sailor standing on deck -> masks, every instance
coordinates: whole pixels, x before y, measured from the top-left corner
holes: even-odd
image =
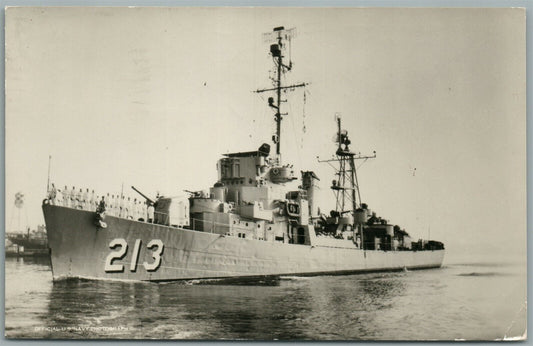
[[[81,209],[83,209],[83,199],[82,201],[83,192],[81,188],[80,188],[78,193],[76,195],[76,208]]]
[[[141,200],[139,200],[137,206],[137,214],[136,219],[139,221],[144,221],[143,210],[143,205]]]
[[[144,201],[142,204],[142,215],[143,221],[147,221],[148,220],[147,211],[147,207],[148,201]]]
[[[68,207],[69,205],[69,194],[67,186],[65,185],[63,192],[63,206]]]
[[[114,207],[114,215],[118,217],[120,216],[120,197],[118,194],[115,196]]]
[[[109,212],[109,214],[115,216],[115,196],[113,195],[111,195],[111,197],[108,208]]]
[[[76,208],[76,193],[75,186],[73,186],[69,196],[70,200],[70,205],[68,205],[72,208]]]
[[[97,212],[101,214],[105,213],[106,209],[106,205],[105,198],[103,195],[99,203],[97,208]]]
[[[134,198],[133,201],[133,205],[132,216],[131,216],[133,220],[137,221],[139,218],[139,205],[137,203],[137,198]]]
[[[115,195],[111,195],[111,199],[109,201],[109,207],[107,208],[109,211],[109,215],[111,215],[115,216]]]
[[[62,206],[61,205],[63,204],[63,197],[64,199],[62,191],[59,189],[58,188],[56,197],[57,205],[58,205]]]
[[[149,223],[153,223],[154,221],[154,217],[155,209],[153,204],[151,203],[150,203],[147,209],[148,213],[148,221]]]
[[[130,208],[130,218],[133,220],[135,220],[136,208],[136,198],[133,199],[135,200],[131,201]]]
[[[136,199],[135,199],[130,202],[130,205],[129,210],[130,208],[129,218],[133,220],[135,219],[136,205]]]
[[[118,194],[115,197],[113,204],[114,206],[114,215],[118,217],[120,213],[119,202],[120,204],[120,198]]]
[[[82,197],[82,201],[83,209],[85,210],[89,210],[88,204],[89,202],[89,190],[88,187],[84,193],[83,193]]]
[[[125,202],[124,197],[122,194],[119,204],[119,217],[125,217],[125,211],[124,206],[125,208]]]
[[[131,218],[131,201],[129,196],[125,203],[125,218]]]
[[[140,221],[144,221],[146,217],[145,216],[143,213],[143,209],[144,203],[142,200],[139,200],[138,203],[138,209],[137,220]]]
[[[71,205],[71,190],[68,189],[66,185],[64,191],[64,200],[65,198],[64,206],[66,207],[70,207]]]
[[[113,203],[113,215],[118,217],[119,215],[119,198],[118,194],[114,196]]]
[[[108,192],[105,197],[103,196],[105,202],[106,210],[108,206],[109,206],[110,202],[110,197]]]
[[[55,205],[57,203],[56,200],[57,191],[54,185],[54,183],[52,183],[52,185],[49,191],[49,199],[51,203],[51,204]]]
[[[132,200],[131,214],[131,218],[134,220],[136,220],[137,210],[137,201],[135,197],[133,201]]]
[[[94,210],[93,208],[95,204],[95,194],[93,189],[89,198],[89,203],[88,210]]]

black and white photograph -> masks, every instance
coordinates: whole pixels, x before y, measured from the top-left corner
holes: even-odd
[[[112,339],[296,341],[459,341],[526,340],[527,334],[526,47],[526,9],[520,8],[278,7],[6,7],[5,18],[5,339]]]

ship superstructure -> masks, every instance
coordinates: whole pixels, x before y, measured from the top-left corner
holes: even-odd
[[[270,34],[274,41],[269,47],[274,63],[276,76],[272,87],[255,91],[274,95],[268,98],[268,106],[273,109],[277,132],[272,136],[275,152],[268,143],[262,144],[257,150],[225,154],[217,163],[218,179],[208,191],[190,191],[189,199],[162,197],[153,200],[141,194],[154,210],[153,218],[147,215],[135,220],[107,215],[105,200],[91,210],[81,210],[58,205],[51,199],[45,200],[43,207],[51,251],[54,279],[69,277],[80,277],[101,279],[162,281],[201,278],[245,277],[269,275],[306,275],[440,267],[444,254],[444,245],[436,241],[413,241],[404,230],[375,215],[361,199],[355,160],[373,158],[377,155],[364,156],[351,152],[348,132],[342,128],[341,117],[336,115],[337,132],[335,157],[325,160],[336,167],[336,174],[331,185],[336,197],[336,208],[326,215],[319,212],[319,203],[316,199],[317,175],[312,171],[295,172],[292,165],[281,160],[281,127],[284,114],[282,96],[286,91],[306,86],[306,83],[282,85],[283,75],[292,70],[292,62],[284,62],[286,47],[290,42],[293,31],[278,27]],[[297,188],[291,187],[296,179],[301,183]]]

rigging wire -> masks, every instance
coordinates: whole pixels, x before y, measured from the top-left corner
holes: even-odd
[[[297,153],[298,160],[299,166],[301,169],[303,167],[302,160],[301,149],[298,145],[296,129],[294,122],[294,116],[289,116],[291,122],[293,134],[293,138],[295,139],[295,145]],[[293,114],[292,110],[292,106],[290,102],[289,104],[289,114]],[[302,142],[303,140],[303,136],[301,136]]]
[[[357,170],[364,164],[365,164],[368,159],[369,158],[365,158],[363,162],[356,168]]]
[[[305,135],[306,132],[306,126],[305,122],[306,114],[306,89],[304,85],[303,92],[303,102],[302,121],[302,130]],[[303,145],[303,135],[302,137],[302,147]]]
[[[291,46],[292,48],[291,41],[291,36],[289,35],[287,39],[288,39],[289,53],[289,64],[293,63],[292,62],[292,55],[291,53],[292,51]]]

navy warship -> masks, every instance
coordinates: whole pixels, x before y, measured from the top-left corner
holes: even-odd
[[[153,213],[132,218],[121,212],[110,214],[108,201],[104,200],[85,208],[57,203],[54,195],[49,195],[42,204],[48,238],[54,280],[77,278],[102,280],[141,281],[157,282],[198,279],[251,278],[357,273],[441,267],[444,256],[444,243],[433,240],[412,239],[404,229],[378,216],[361,200],[355,160],[374,158],[376,154],[364,156],[350,150],[351,141],[339,115],[335,117],[337,131],[332,159],[321,160],[335,167],[336,172],[330,186],[335,196],[335,209],[326,214],[321,213],[316,194],[318,176],[312,171],[295,172],[291,164],[281,161],[281,126],[284,115],[282,93],[306,86],[306,83],[284,85],[281,78],[293,69],[292,63],[284,60],[293,30],[278,26],[270,34],[272,41],[268,50],[275,67],[272,87],[254,91],[269,94],[268,107],[273,110],[276,130],[272,138],[275,149],[265,142],[256,150],[224,154],[217,162],[218,179],[207,191],[190,191],[187,199],[161,196],[152,199],[136,189]],[[295,188],[293,181],[301,184]]]

